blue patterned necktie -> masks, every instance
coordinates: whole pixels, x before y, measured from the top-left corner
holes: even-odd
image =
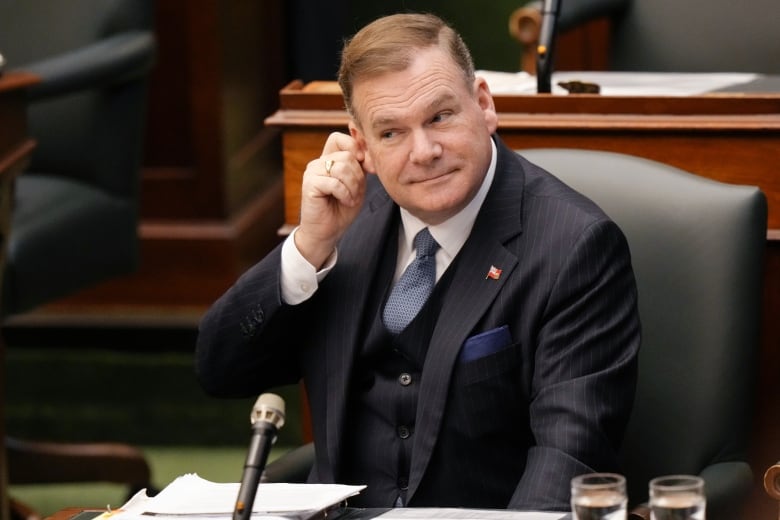
[[[383,316],[384,324],[390,332],[397,334],[406,328],[422,307],[430,295],[435,284],[436,266],[435,253],[439,246],[426,227],[415,236],[414,245],[416,252],[416,258],[405,270],[395,285],[385,305]]]

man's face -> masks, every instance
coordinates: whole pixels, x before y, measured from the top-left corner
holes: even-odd
[[[446,53],[436,47],[417,50],[414,60],[406,70],[356,81],[353,92],[353,108],[356,121],[350,123],[350,132],[367,155],[363,164],[364,171],[376,173],[388,193],[397,203],[428,224],[437,224],[454,215],[468,204],[480,187],[491,159],[490,136],[497,128],[497,118],[492,97],[484,80],[478,78],[470,88],[466,86],[461,71]]]

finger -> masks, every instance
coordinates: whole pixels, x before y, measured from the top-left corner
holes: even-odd
[[[347,152],[340,152],[335,154],[331,154],[323,161],[324,175],[333,179],[344,185],[351,196],[354,202],[360,202],[364,191],[366,175],[362,168],[361,164],[357,162],[351,154]]]
[[[361,203],[364,191],[363,186],[363,182],[353,176],[348,176],[341,178],[337,178],[333,176],[322,175],[317,177],[314,181],[314,188],[319,196],[331,196],[340,203],[352,207]]]
[[[359,162],[362,162],[364,154],[357,142],[353,137],[347,134],[339,132],[332,132],[329,136],[323,149],[323,156],[336,152],[351,152]]]

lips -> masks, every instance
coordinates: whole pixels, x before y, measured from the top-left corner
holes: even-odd
[[[415,179],[410,182],[412,183],[422,183],[436,181],[442,178],[447,177],[453,174],[458,171],[458,168],[455,168],[439,173],[432,174],[419,179]]]

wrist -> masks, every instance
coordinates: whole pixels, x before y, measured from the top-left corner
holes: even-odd
[[[313,238],[304,230],[300,226],[294,231],[293,240],[295,246],[303,258],[315,268],[315,271],[319,271],[324,264],[332,255],[335,249],[335,241]]]

